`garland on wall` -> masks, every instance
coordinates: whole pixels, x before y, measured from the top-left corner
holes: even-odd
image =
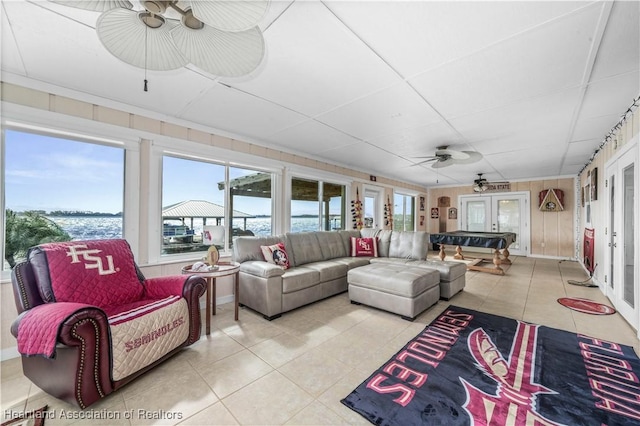
[[[618,121],[605,136],[602,142],[592,155],[589,160],[578,173],[579,175],[593,162],[599,151],[603,149],[603,147],[613,139],[616,133],[625,123],[628,117],[631,116],[640,104],[640,94],[633,101],[631,105],[620,118]]]
[[[362,209],[362,203],[359,197],[359,191],[356,187],[356,200],[351,200],[351,204],[352,208],[351,211],[354,225],[353,228],[359,230],[363,228]]]
[[[391,220],[392,214],[391,210],[392,208],[389,197],[388,195],[387,199],[387,203],[385,203],[384,208],[384,216],[385,226],[387,226],[391,231],[393,228],[393,221]]]

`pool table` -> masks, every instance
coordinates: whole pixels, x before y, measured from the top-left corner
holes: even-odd
[[[488,248],[494,249],[493,260],[494,267],[486,267],[480,265],[486,260],[481,258],[475,259],[467,265],[467,270],[474,270],[501,275],[505,273],[500,264],[511,264],[508,248],[516,239],[516,234],[511,232],[475,232],[458,230],[458,231],[430,234],[430,242],[433,244],[440,244],[440,250],[439,256],[442,261],[446,257],[444,245],[452,245],[456,246],[456,254],[452,257],[459,260],[465,260],[463,256],[461,246]]]

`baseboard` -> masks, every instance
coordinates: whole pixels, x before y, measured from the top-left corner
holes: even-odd
[[[529,255],[525,257],[533,258],[548,259],[552,260],[567,261],[576,261],[576,259],[572,257],[560,256],[539,255],[535,254],[529,254]],[[514,256],[517,257],[517,255]]]
[[[0,350],[0,361],[3,361],[15,358],[18,358],[20,355],[17,349],[17,346],[13,346],[15,347],[11,347]]]

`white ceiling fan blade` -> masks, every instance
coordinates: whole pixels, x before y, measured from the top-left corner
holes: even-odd
[[[225,77],[236,77],[248,74],[256,69],[263,59],[265,50],[262,33],[258,27],[242,32],[233,32],[221,31],[205,24],[201,29],[195,30],[182,26],[178,26],[171,31],[172,38],[180,51],[196,66],[212,74]]]
[[[265,15],[269,7],[270,0],[252,0],[230,1],[226,0],[212,1],[191,0],[191,5],[194,16],[206,24],[223,31],[243,31],[248,30],[256,26]]]
[[[158,28],[148,28],[139,18],[139,14],[144,13],[126,9],[113,9],[102,14],[98,19],[96,26],[99,39],[108,51],[121,60],[131,65],[145,69],[163,71],[181,68],[189,62],[177,48],[172,40],[169,31],[178,23],[168,20]]]
[[[475,151],[463,151],[460,153],[464,153],[467,157],[462,159],[455,159],[457,164],[468,164],[473,163],[479,161],[483,158],[482,154],[479,153]]]
[[[99,12],[103,12],[117,8],[121,8],[132,9],[133,5],[127,0],[49,0],[51,2],[80,9]]]

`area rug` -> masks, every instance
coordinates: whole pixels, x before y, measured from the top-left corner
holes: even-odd
[[[613,314],[617,311],[613,307],[603,304],[594,301],[589,299],[572,297],[558,298],[557,302],[568,308],[579,312],[596,315],[608,315]]]
[[[46,417],[48,417],[52,414],[47,412],[48,407],[46,404],[45,406],[35,410],[25,412],[21,411],[17,411],[10,409],[4,410],[4,417],[9,419],[3,423],[0,426],[44,426]]]
[[[632,347],[538,325],[458,307],[450,306],[437,318],[341,402],[376,425],[589,425],[638,425],[640,421],[640,361]]]

